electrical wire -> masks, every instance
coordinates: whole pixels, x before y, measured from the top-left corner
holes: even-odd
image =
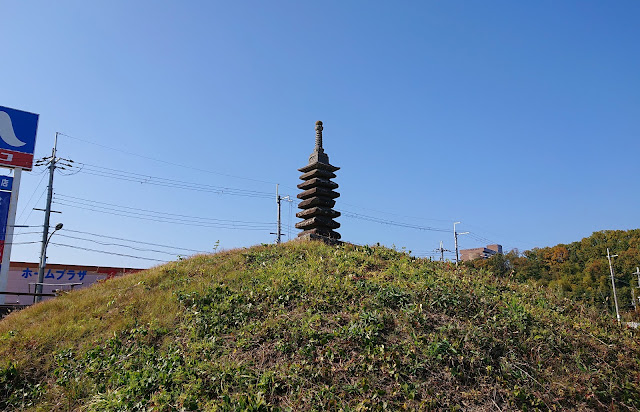
[[[112,255],[117,256],[127,257],[144,260],[162,262],[166,262],[166,260],[155,259],[153,258],[143,257],[125,254],[105,251],[94,249],[77,246],[65,244],[55,242],[51,242],[48,244],[59,246],[71,248],[81,250]]]
[[[13,225],[14,228],[29,228],[38,227],[42,227],[42,225]],[[9,228],[9,225],[8,226]]]
[[[40,186],[44,180],[45,174],[43,173],[41,178],[39,182],[29,198],[25,204],[21,212],[20,212],[16,221],[23,215],[34,196],[38,190]]]
[[[83,171],[84,167],[80,167],[79,169],[73,172],[67,173],[60,172],[60,174],[66,177],[73,176],[78,174]],[[68,170],[67,168],[63,167],[57,167],[57,169],[62,170]],[[76,166],[69,164],[65,165],[69,167],[69,169],[70,169]]]
[[[470,238],[471,238],[482,243],[489,244],[494,244],[497,242],[494,242],[491,240],[481,236],[473,232],[469,232],[468,234]]]
[[[451,229],[438,228],[429,226],[424,226],[407,223],[383,218],[379,218],[364,214],[343,209],[335,209],[340,212],[341,212],[343,216],[348,218],[357,219],[388,225],[402,227],[419,230],[452,233]],[[471,231],[469,234],[471,238],[481,243],[492,244],[498,243],[483,237]],[[404,216],[392,213],[378,211],[376,212],[400,216]],[[424,219],[423,220],[444,221],[448,222],[448,220],[428,219]],[[364,208],[359,209],[376,211],[377,210]],[[300,200],[296,203],[299,204]],[[408,215],[403,217],[409,217]]]
[[[65,206],[72,207],[84,210],[106,214],[115,216],[119,216],[160,223],[166,223],[198,227],[203,227],[223,229],[243,230],[254,231],[260,231],[269,230],[270,228],[249,227],[245,227],[234,225],[215,224],[211,223],[210,224],[194,222],[189,222],[164,219],[160,217],[155,218],[123,213],[111,212],[107,210],[103,210],[90,207],[86,207],[58,202],[55,203]]]
[[[73,196],[55,193],[55,197],[59,197],[66,201],[71,202],[76,201],[80,203],[93,203],[103,205],[140,212],[145,212],[153,214],[173,216],[183,218],[190,218],[208,221],[212,221],[230,223],[236,223],[262,225],[271,225],[271,222],[240,221],[223,219],[199,217],[165,212],[161,212],[152,210],[119,205],[111,203],[81,198]]]
[[[32,244],[41,243],[41,241],[37,240],[38,241],[20,242],[8,242],[4,244],[5,246],[10,245],[19,245]]]
[[[70,135],[58,132],[58,136],[63,136],[80,141],[97,146],[114,151],[141,158],[165,164],[206,173],[212,174],[244,180],[274,185],[277,183],[262,180],[238,176],[194,167],[159,159],[130,152],[114,148]]]
[[[441,219],[435,219],[405,215],[386,211],[376,210],[378,209],[367,208],[360,206],[344,202],[341,202],[341,204],[358,208],[364,210],[366,210],[378,213],[407,218],[409,219],[416,220],[434,221],[439,222],[447,222],[445,223],[453,222],[453,220]]]
[[[427,231],[446,232],[450,232],[450,230],[426,226],[417,225],[385,219],[383,219],[344,210],[339,210],[344,217],[363,220],[388,225],[408,228]]]
[[[84,166],[83,173],[85,174],[102,177],[143,184],[153,185],[166,187],[167,186],[178,189],[225,195],[241,196],[248,197],[269,199],[273,198],[273,194],[269,192],[232,188],[233,187],[209,185],[143,174],[92,165],[85,163],[77,163]]]
[[[144,244],[154,246],[169,248],[175,250],[180,250],[198,253],[210,253],[206,251],[192,249],[166,245],[154,243],[137,240],[123,238],[98,234],[84,231],[80,231],[68,229],[65,228],[65,232],[84,234],[97,237],[102,238],[132,242],[140,244]]]
[[[228,220],[185,215],[135,208],[108,203],[90,200],[56,193],[56,197],[54,203],[66,206],[103,213],[120,216],[160,222],[180,224],[195,226],[225,228],[229,229],[256,230],[268,230],[272,228],[274,224],[270,222],[257,222]]]
[[[46,187],[42,192],[40,196],[36,202],[34,203],[37,204],[47,191]],[[27,216],[24,220],[24,222],[28,221],[28,220],[35,209],[32,208],[28,215]],[[20,229],[19,227],[18,230]]]
[[[63,237],[78,240],[86,241],[102,245],[103,246],[110,246],[123,247],[134,250],[138,251],[159,253],[171,255],[175,255],[175,253],[154,249],[149,249],[139,248],[134,246],[116,243],[112,243],[97,241],[99,240],[90,239],[58,233],[58,235],[56,236]]]

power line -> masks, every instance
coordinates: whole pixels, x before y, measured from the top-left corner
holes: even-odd
[[[165,212],[161,212],[148,209],[129,207],[131,206],[124,206],[111,203],[82,198],[58,193],[55,193],[56,197],[59,197],[68,202],[90,203],[89,204],[93,203],[124,209],[132,210],[138,212],[145,212],[153,214],[173,216],[183,218],[190,218],[202,220],[211,221],[230,223],[237,223],[261,225],[268,225],[272,224],[269,222],[243,221],[201,217]]]
[[[18,245],[33,244],[40,243],[40,241],[30,241],[28,242],[9,242],[5,243],[5,247],[7,245]]]
[[[13,237],[14,236],[28,235],[33,234],[41,234],[41,232],[39,231],[37,232],[28,232],[14,233]]]
[[[171,255],[175,255],[175,253],[154,249],[149,249],[139,248],[134,246],[116,243],[112,243],[102,242],[97,240],[84,238],[76,236],[67,235],[60,233],[56,236],[63,237],[78,240],[87,241],[91,242],[105,246],[110,246],[123,247],[139,251],[159,253]]]
[[[65,228],[65,232],[84,234],[108,239],[118,240],[143,244],[154,246],[164,247],[176,250],[181,250],[199,253],[209,253],[209,251],[204,251],[186,248],[179,247],[160,244],[130,239],[123,238],[97,234],[89,232],[73,230]]]
[[[19,214],[17,220],[23,215],[27,208],[33,197],[37,192],[45,178],[46,174],[43,172],[40,180],[36,187],[27,201],[21,212]],[[36,203],[39,201],[43,194],[42,194]]]
[[[165,164],[206,173],[220,175],[222,176],[251,181],[273,185],[277,183],[262,180],[244,177],[203,169],[198,168],[155,158],[134,153],[114,148],[70,135],[63,133],[59,133],[59,135],[80,141],[97,146],[114,151],[141,158]]]
[[[446,229],[428,226],[424,226],[403,222],[396,221],[388,219],[380,218],[350,211],[342,209],[335,209],[340,212],[341,212],[343,217],[362,220],[382,224],[419,230],[449,233],[452,231]],[[482,243],[490,244],[495,243],[488,239],[478,235],[466,232],[463,234],[469,234],[473,239]]]
[[[147,209],[142,209],[86,199],[56,193],[56,204],[113,215],[159,222],[189,225],[193,226],[212,227],[232,229],[255,230],[268,230],[272,228],[274,224],[270,222],[260,222],[240,221],[193,216],[155,211]]]
[[[158,259],[143,257],[131,255],[112,252],[105,251],[94,249],[77,246],[52,242],[51,242],[48,244],[59,246],[88,251],[118,256],[127,257],[138,259],[153,261],[162,262],[166,262],[166,260],[162,260]]]
[[[27,222],[35,209],[33,208],[32,208],[27,216],[24,220],[23,222]],[[37,204],[47,191],[47,189],[45,188],[38,199],[34,204],[34,205]],[[14,235],[16,234],[18,233],[14,233]],[[42,227],[41,225],[40,227]]]
[[[488,245],[489,244],[493,244],[498,242],[494,242],[491,240],[481,236],[473,232],[468,232],[469,236],[475,240]]]
[[[439,256],[440,254],[439,248],[434,251],[426,251],[414,250],[412,251],[414,254],[427,255]],[[447,255],[454,255],[454,252],[449,252],[445,250],[444,253]]]
[[[394,216],[402,217],[415,220],[424,220],[429,221],[444,222],[448,223],[452,221],[452,219],[444,220],[446,219],[432,219],[428,218],[411,216],[386,211],[376,210],[378,209],[367,208],[360,206],[344,202],[341,202],[341,204],[356,207],[360,209]]]
[[[244,189],[239,189],[226,186],[220,186],[203,184],[149,175],[92,165],[85,163],[77,162],[84,166],[82,172],[90,175],[144,184],[160,186],[168,186],[179,189],[218,194],[260,198],[273,198],[272,194],[267,192]]]
[[[269,227],[249,227],[234,225],[216,224],[212,223],[196,222],[180,221],[175,219],[171,220],[166,218],[158,217],[149,217],[123,212],[122,213],[112,212],[105,210],[97,209],[93,207],[86,207],[60,202],[54,202],[61,205],[89,211],[97,212],[110,215],[125,217],[161,223],[166,223],[189,226],[214,228],[239,230],[260,231],[269,230]]]
[[[413,229],[427,231],[431,231],[448,233],[452,232],[448,229],[438,228],[429,226],[425,226],[408,223],[384,218],[380,218],[364,214],[343,209],[335,209],[341,213],[343,217],[368,221],[376,223]],[[484,242],[488,244],[497,243],[476,234],[472,235],[475,241]],[[411,217],[397,214],[379,211],[378,210],[359,207],[361,209],[375,211],[381,213],[407,217],[415,219],[420,219],[420,218]],[[422,219],[423,220],[430,220],[448,222],[448,220],[430,219]],[[300,203],[301,202],[297,202],[296,205]]]
[[[342,216],[350,218],[358,219],[383,224],[414,229],[427,231],[446,232],[450,232],[450,230],[426,226],[423,226],[401,222],[378,218],[375,217],[347,211],[343,210],[339,210],[342,214]]]

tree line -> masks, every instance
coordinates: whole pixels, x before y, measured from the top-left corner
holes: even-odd
[[[619,304],[622,309],[632,309],[632,288],[638,304],[638,276],[633,273],[640,264],[640,229],[627,230],[607,230],[595,232],[590,236],[569,244],[559,244],[553,247],[535,248],[521,253],[516,249],[504,254],[497,254],[487,259],[477,259],[464,264],[479,269],[486,269],[502,276],[510,276],[520,280],[552,288],[561,292],[570,298],[613,309],[611,280],[606,248],[619,257],[612,258]]]

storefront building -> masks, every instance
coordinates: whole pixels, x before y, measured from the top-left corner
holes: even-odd
[[[42,293],[47,294],[54,294],[58,291],[68,291],[88,287],[99,281],[140,271],[138,268],[125,268],[55,264],[47,264],[44,276]],[[23,293],[34,293],[36,284],[38,280],[38,264],[26,262],[11,262],[4,301],[6,305],[28,305],[34,303],[34,297],[29,295],[11,295],[10,292]],[[52,299],[52,296],[44,296],[42,300]]]

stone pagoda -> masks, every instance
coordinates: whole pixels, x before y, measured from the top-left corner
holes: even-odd
[[[303,210],[295,215],[305,220],[296,224],[295,227],[304,230],[297,236],[302,239],[317,239],[332,243],[337,243],[341,236],[333,230],[340,227],[339,223],[332,219],[340,217],[340,212],[333,210],[335,199],[340,196],[335,190],[339,185],[330,180],[337,176],[333,173],[340,169],[330,164],[328,155],[324,151],[322,145],[322,137],[323,125],[322,121],[317,121],[315,128],[316,132],[315,147],[313,152],[310,156],[308,165],[297,170],[303,173],[300,178],[303,182],[296,187],[304,191],[296,196],[302,200],[297,207]]]

